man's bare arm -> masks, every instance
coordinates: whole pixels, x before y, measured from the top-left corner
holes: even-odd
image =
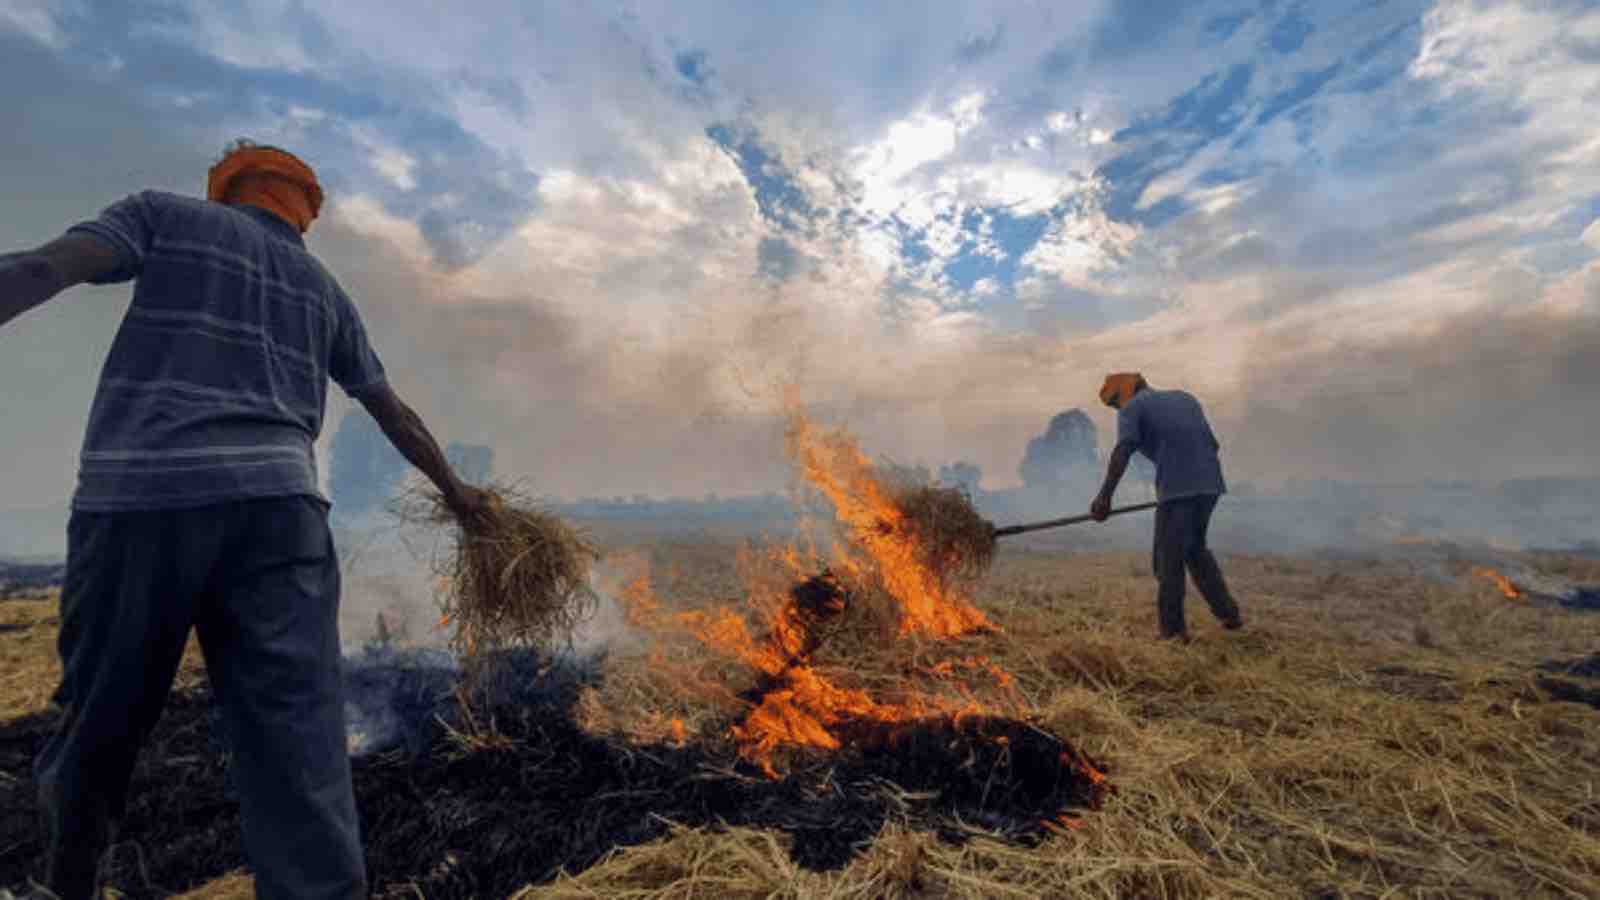
[[[1133,442],[1123,442],[1116,445],[1110,456],[1105,479],[1098,495],[1091,505],[1091,511],[1101,522],[1109,513],[1112,500],[1136,447]]]
[[[62,290],[59,277],[48,261],[34,250],[0,256],[0,327],[50,299]]]
[[[120,262],[117,252],[104,241],[86,234],[74,233],[32,250],[0,256],[0,327],[56,296],[68,288],[113,271]]]
[[[410,407],[388,386],[384,386],[362,394],[358,399],[401,455],[426,476],[439,490],[447,504],[458,511],[471,504],[478,492],[457,477],[440,447],[418,414]]]

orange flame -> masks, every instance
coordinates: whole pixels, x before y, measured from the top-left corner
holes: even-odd
[[[1010,690],[1016,688],[1013,676],[999,665],[984,657],[967,657],[958,659],[943,660],[929,667],[928,671],[936,677],[948,679],[957,676],[958,670],[981,671],[990,675],[1000,687]]]
[[[1492,568],[1481,566],[1473,566],[1470,574],[1490,580],[1494,583],[1503,596],[1509,599],[1522,599],[1525,595],[1509,578]]]
[[[938,641],[998,629],[966,598],[925,566],[914,532],[900,526],[905,517],[854,438],[841,430],[821,432],[790,402],[787,436],[789,453],[804,477],[830,501],[845,533],[825,570],[820,559],[789,546],[765,559],[766,566],[747,566],[745,608],[671,609],[657,597],[647,573],[625,584],[619,592],[627,620],[635,626],[684,634],[721,657],[747,667],[757,678],[755,699],[739,698],[744,715],[729,731],[741,755],[773,778],[780,778],[778,754],[792,748],[839,749],[850,738],[850,726],[865,723],[895,724],[944,715],[957,728],[967,716],[984,716],[987,707],[962,684],[955,684],[959,696],[924,694],[912,690],[890,702],[863,689],[834,683],[812,661],[823,637],[818,625],[845,610],[848,585],[877,584],[893,600],[901,637],[917,633]],[[986,657],[972,656],[933,663],[922,670],[942,682],[957,682],[975,672],[1005,690],[1016,692],[1013,676]],[[1097,786],[1105,776],[1074,755],[1062,754],[1061,766],[1084,773]]]
[[[900,608],[902,635],[919,630],[931,636],[945,638],[999,629],[980,611],[921,563],[916,538],[901,526],[905,517],[852,435],[840,430],[820,432],[805,416],[792,396],[788,404],[787,447],[803,476],[827,498],[849,533],[849,547],[840,547],[841,567],[855,576],[875,575]]]

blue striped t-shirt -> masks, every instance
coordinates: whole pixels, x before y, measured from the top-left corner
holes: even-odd
[[[319,492],[314,443],[321,430],[329,377],[353,398],[386,383],[383,366],[370,346],[358,312],[335,278],[306,250],[299,231],[271,213],[254,207],[228,205],[146,190],[110,206],[96,219],[68,230],[92,234],[118,249],[123,264],[94,283],[107,284],[137,279],[132,301],[104,365],[86,430],[73,509],[89,512],[183,508],[241,499],[306,494],[327,502]]]

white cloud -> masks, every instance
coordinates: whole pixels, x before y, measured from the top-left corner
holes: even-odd
[[[1600,317],[1600,261],[1593,261],[1552,283],[1540,298],[1538,305],[1553,315],[1565,317],[1575,320],[1594,320]]]
[[[20,32],[53,49],[61,49],[66,43],[66,36],[57,22],[53,11],[62,5],[48,0],[9,0],[0,6],[0,27]]]
[[[1528,115],[1514,133],[1523,140],[1533,136],[1591,149],[1596,141],[1590,118],[1594,98],[1600,90],[1600,66],[1576,51],[1579,46],[1600,42],[1600,9],[1592,6],[1579,12],[1549,4],[1534,4],[1505,0],[1454,0],[1437,4],[1425,18],[1422,46],[1410,69],[1412,77],[1434,84],[1448,95],[1472,94],[1515,106]],[[1491,137],[1477,134],[1475,140]]]
[[[1032,291],[1048,291],[1047,283],[1056,282],[1078,290],[1102,293],[1119,293],[1119,286],[1109,277],[1133,251],[1141,233],[1136,226],[1112,220],[1095,204],[1089,203],[1077,212],[1054,224],[1022,260],[1044,283],[1033,285]],[[1083,187],[1091,200],[1098,186],[1092,183]]]
[[[373,166],[400,189],[407,192],[416,188],[416,182],[413,174],[416,164],[415,158],[396,149],[386,149],[375,154],[373,158]]]
[[[937,190],[960,197],[963,202],[976,206],[996,206],[1009,207],[1012,213],[1019,216],[1032,215],[1046,210],[1077,193],[1083,186],[1084,178],[1071,172],[1052,171],[1021,160],[1006,160],[959,167],[942,174],[935,183]]]
[[[1140,209],[1147,209],[1165,199],[1187,192],[1192,182],[1202,174],[1228,157],[1228,138],[1221,138],[1211,143],[1194,154],[1184,165],[1153,180],[1141,194],[1135,205]]]
[[[956,117],[923,111],[891,124],[882,139],[854,151],[853,175],[864,184],[863,208],[882,217],[892,213],[923,193],[921,184],[908,178],[921,166],[940,160],[954,151],[961,131]]]
[[[1600,250],[1600,218],[1597,218],[1586,227],[1581,236],[1581,240],[1586,244],[1596,250]]]
[[[298,5],[286,0],[254,0],[236,5],[223,6],[191,0],[184,1],[191,15],[180,20],[172,17],[143,21],[136,27],[139,39],[158,37],[177,40],[221,61],[242,68],[286,71],[300,73],[318,70],[329,61],[314,58],[290,29],[279,29],[274,26],[285,21]]]
[[[359,234],[392,249],[419,271],[427,270],[431,254],[426,240],[417,224],[413,221],[389,214],[380,203],[368,196],[356,194],[330,196],[322,216],[339,223]],[[315,241],[317,232],[315,228],[308,236],[308,244]]]

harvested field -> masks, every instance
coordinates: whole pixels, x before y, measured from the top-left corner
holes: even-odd
[[[1234,556],[1222,560],[1249,622],[1244,633],[1223,633],[1191,597],[1192,646],[1156,644],[1152,587],[1144,554],[1044,552],[1039,541],[1004,545],[972,597],[997,628],[944,642],[840,640],[818,650],[816,669],[888,692],[908,682],[935,684],[962,660],[989,659],[1014,676],[1009,685],[979,683],[977,700],[1005,714],[915,722],[856,737],[847,752],[800,752],[776,782],[739,757],[724,703],[686,691],[660,673],[720,666],[683,642],[617,641],[608,656],[561,663],[521,656],[509,663],[494,718],[415,727],[356,766],[375,889],[384,896],[481,897],[1592,896],[1600,871],[1600,712],[1582,699],[1599,690],[1600,614],[1512,602],[1466,567],[1425,576],[1403,562]],[[250,895],[197,654],[139,768],[125,842],[115,853],[116,888],[128,897]],[[28,761],[50,727],[55,606],[46,597],[0,600],[0,885],[21,880],[38,852]],[[633,556],[653,562],[658,597],[685,610],[722,602],[737,583],[734,546],[708,542],[637,545]],[[415,654],[386,652],[360,670],[400,689],[396,707],[425,710],[449,690],[450,674]],[[1105,766],[1116,791],[1095,811],[1081,786],[1041,763],[1068,746]],[[1523,566],[1573,582],[1600,584],[1600,563],[1556,556],[1526,557]]]

